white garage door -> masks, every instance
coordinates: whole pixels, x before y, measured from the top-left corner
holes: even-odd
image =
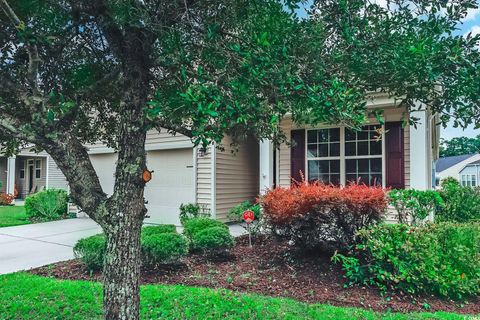
[[[194,202],[194,181],[193,158],[192,149],[179,149],[173,150],[151,151],[147,153],[147,167],[154,171],[153,178],[147,185],[145,191],[145,197],[148,201],[147,208],[149,217],[145,222],[156,223],[167,223],[180,224],[179,217],[179,206],[183,203],[189,203]]]
[[[145,194],[145,198],[148,202],[147,206],[149,219],[148,217],[145,222],[150,223],[167,223],[180,224],[179,219],[179,206],[183,203],[189,203],[194,202],[194,184],[193,153],[192,149],[176,149],[172,150],[150,151],[147,154],[147,167],[154,171],[152,180],[146,185]],[[115,167],[117,158],[117,154],[96,154],[91,156],[93,165],[98,175],[105,192],[110,195],[113,193]]]
[[[117,158],[117,154],[110,153],[112,154],[96,154],[90,156],[92,164],[98,176],[104,192],[110,195],[113,193],[114,183],[115,179],[114,176]]]

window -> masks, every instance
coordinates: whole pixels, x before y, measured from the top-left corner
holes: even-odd
[[[464,174],[462,174],[461,177],[461,184],[462,186],[475,187],[477,186],[476,175]]]
[[[21,179],[25,179],[25,162],[24,160],[20,160],[19,163],[19,178]]]
[[[320,181],[324,183],[331,183],[337,185],[339,185],[341,181],[340,170],[340,128],[331,128],[333,129],[307,130],[307,150],[308,172],[308,181]]]
[[[361,131],[356,131],[348,129],[345,129],[345,150],[346,172],[346,182],[357,182],[369,185],[382,185],[382,151],[381,126],[375,126],[364,126]]]
[[[35,160],[35,177],[36,179],[40,179],[41,177],[41,169],[42,161],[40,160]]]
[[[369,185],[382,185],[383,179],[383,144],[381,126],[379,125],[364,126],[360,131],[351,130],[346,128],[334,128],[307,130],[307,144],[306,149],[307,157],[307,176],[309,181],[320,181],[324,183],[331,183],[335,185],[345,184],[349,182],[357,182]]]

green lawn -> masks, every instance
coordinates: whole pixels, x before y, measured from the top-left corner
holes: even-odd
[[[27,218],[24,207],[22,206],[0,206],[0,227],[4,227],[20,225],[28,224],[31,222]]]
[[[143,319],[326,319],[468,319],[468,317],[445,313],[380,314],[360,309],[336,307],[316,304],[310,305],[289,299],[273,298],[247,294],[240,294],[225,290],[218,290],[168,285],[149,285],[142,287],[141,293],[142,297],[141,313]],[[0,276],[0,319],[101,319],[101,284],[87,281],[62,281],[33,275],[25,273],[17,273],[8,275]]]

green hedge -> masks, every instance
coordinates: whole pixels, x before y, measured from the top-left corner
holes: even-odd
[[[142,229],[141,239],[142,263],[152,265],[163,263],[175,263],[188,253],[188,241],[184,236],[177,233],[175,225],[159,225],[157,226],[149,226]],[[87,268],[91,271],[100,270],[103,266],[106,249],[106,240],[104,234],[99,234],[79,240],[74,247],[74,254],[76,258],[81,259]]]
[[[200,231],[193,236],[192,247],[195,249],[211,254],[220,253],[229,249],[234,246],[234,239],[232,235],[230,235],[229,230],[221,227],[211,227]]]
[[[54,189],[48,189],[28,196],[25,201],[25,206],[27,217],[32,221],[51,221],[66,218],[68,213],[68,196],[66,190]]]
[[[102,269],[106,250],[106,240],[103,234],[100,234],[89,237],[81,239],[76,243],[73,250],[76,258],[80,258],[88,269],[90,271]]]
[[[356,283],[377,286],[385,290],[390,289],[397,289],[410,293],[431,293],[441,296],[460,299],[466,296],[474,296],[480,294],[480,223],[461,224],[457,223],[440,223],[417,227],[413,227],[405,225],[383,225],[360,231],[360,241],[351,255],[347,256],[336,254],[332,259],[341,263],[351,284]]]
[[[183,232],[191,242],[192,241],[195,234],[205,229],[215,227],[219,227],[228,230],[228,227],[223,223],[217,220],[201,217],[203,218],[193,218],[187,221],[184,225],[184,230]]]
[[[480,188],[464,187],[459,184],[459,182],[454,179],[447,179],[442,182],[442,187],[440,194],[444,202],[444,205],[441,211],[437,213],[435,221],[439,221],[464,222],[468,222],[472,221],[476,222],[480,222]]]
[[[142,261],[144,264],[155,265],[160,264],[175,263],[188,254],[188,243],[185,237],[177,233],[163,233],[159,234],[153,234],[142,238],[141,246],[142,254]]]

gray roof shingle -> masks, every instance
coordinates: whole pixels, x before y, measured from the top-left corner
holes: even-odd
[[[436,172],[441,172],[475,155],[476,154],[470,154],[468,155],[464,155],[447,157],[439,158],[436,163]]]

